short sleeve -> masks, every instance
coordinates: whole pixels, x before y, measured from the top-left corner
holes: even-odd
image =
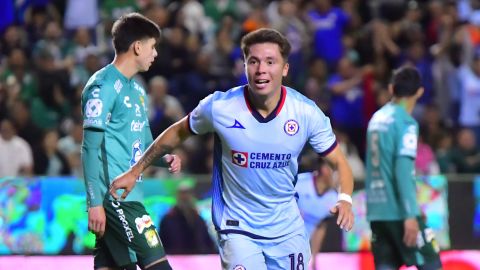
[[[213,131],[213,121],[212,116],[213,96],[212,94],[201,100],[197,106],[189,115],[189,126],[191,130],[194,134],[204,134]]]
[[[105,130],[106,126],[110,120],[111,114],[117,94],[113,89],[109,89],[105,87],[97,86],[92,86],[86,89],[82,95],[82,103],[83,125],[84,128],[94,128],[98,129]]]
[[[397,148],[398,150],[397,155],[402,156],[406,156],[410,157],[414,159],[416,158],[418,139],[418,126],[414,123],[408,123],[410,124],[402,125],[398,126],[399,131],[397,139]]]
[[[316,106],[312,106],[312,113],[305,117],[309,117],[309,128],[308,132],[309,136],[308,138],[310,144],[316,152],[323,156],[327,155],[335,148],[336,144],[336,138],[333,132],[330,122],[329,118]]]

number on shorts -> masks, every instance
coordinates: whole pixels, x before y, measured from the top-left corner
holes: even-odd
[[[302,253],[299,253],[297,259],[297,263],[296,265],[295,263],[295,254],[293,253],[289,255],[291,266],[290,270],[304,270],[304,258]],[[295,268],[295,264],[296,266]]]

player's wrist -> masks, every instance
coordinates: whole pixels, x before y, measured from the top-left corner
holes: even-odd
[[[346,193],[339,193],[337,198],[337,202],[344,201],[345,201],[351,204],[352,205],[353,203],[351,195],[350,195]]]

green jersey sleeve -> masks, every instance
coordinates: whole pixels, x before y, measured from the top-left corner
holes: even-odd
[[[83,125],[84,128],[93,128],[103,130],[105,130],[108,123],[110,119],[113,108],[118,94],[114,89],[99,85],[92,85],[85,90],[82,95],[82,103]]]
[[[87,204],[88,208],[101,205],[103,201],[106,191],[106,186],[102,181],[100,176],[101,172],[101,164],[99,156],[99,150],[104,139],[104,132],[100,130],[89,129],[85,129],[83,134],[82,153],[82,162],[84,173],[85,185],[87,196]]]
[[[398,131],[397,134],[397,156],[406,156],[414,159],[416,158],[418,138],[418,125],[414,122],[407,121],[402,123],[397,126]]]

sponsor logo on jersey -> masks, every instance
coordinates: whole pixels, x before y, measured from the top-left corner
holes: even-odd
[[[83,123],[84,126],[102,126],[102,120],[98,119],[94,119],[88,118],[90,119],[85,119]]]
[[[246,268],[242,265],[237,265],[232,269],[235,270],[246,270]]]
[[[286,122],[284,125],[284,129],[285,133],[291,136],[296,135],[299,129],[299,127],[298,122],[292,119],[291,119],[287,121]]]
[[[134,83],[134,89],[135,89],[141,93],[143,95],[145,95],[145,92],[143,88],[135,82]]]
[[[132,229],[131,229],[123,211],[124,210],[120,208],[120,202],[116,201],[112,201],[111,203],[118,215],[118,217],[123,227],[128,240],[130,242],[134,237]]]
[[[248,167],[248,152],[241,152],[233,150],[231,151],[232,157],[232,162],[237,165],[241,167]]]
[[[84,109],[85,113],[85,116],[88,118],[94,118],[100,116],[102,112],[103,104],[101,100],[96,98],[92,98],[94,99],[89,99],[86,104]]]
[[[140,105],[136,104],[134,104],[135,106],[135,113],[137,117],[141,117],[142,115],[140,109]]]
[[[149,229],[145,231],[144,235],[146,239],[148,245],[152,248],[159,246],[161,243],[160,239],[155,229]]]
[[[132,106],[130,102],[128,101],[130,101],[130,97],[129,96],[125,96],[124,98],[124,102],[123,102],[126,106],[127,108],[131,108]]]
[[[139,96],[139,99],[144,110],[144,112],[147,112],[148,110],[146,106],[145,105],[145,101],[143,96]]]
[[[141,132],[146,123],[146,121],[132,120],[131,125],[131,131],[134,132]]]
[[[130,162],[130,166],[132,166],[141,158],[143,154],[142,147],[140,140],[136,140],[132,145],[132,156]],[[143,175],[142,174],[137,178],[136,182],[142,182]]]
[[[233,150],[231,151],[232,157],[232,163],[241,167],[257,169],[274,169],[286,167],[290,165],[290,161],[292,156],[291,154],[273,153],[252,152],[250,153]]]
[[[235,121],[233,125],[226,128],[232,128],[245,129],[245,127],[239,122],[235,119]]]
[[[141,216],[143,217],[137,217],[135,220],[136,227],[139,234],[141,234],[144,230],[149,228],[153,225],[153,221],[151,220],[150,216],[146,215]]]
[[[117,79],[114,84],[114,89],[116,90],[117,94],[119,93],[123,86],[123,85],[119,79]]]
[[[95,88],[91,93],[94,98],[99,98],[100,88]]]

